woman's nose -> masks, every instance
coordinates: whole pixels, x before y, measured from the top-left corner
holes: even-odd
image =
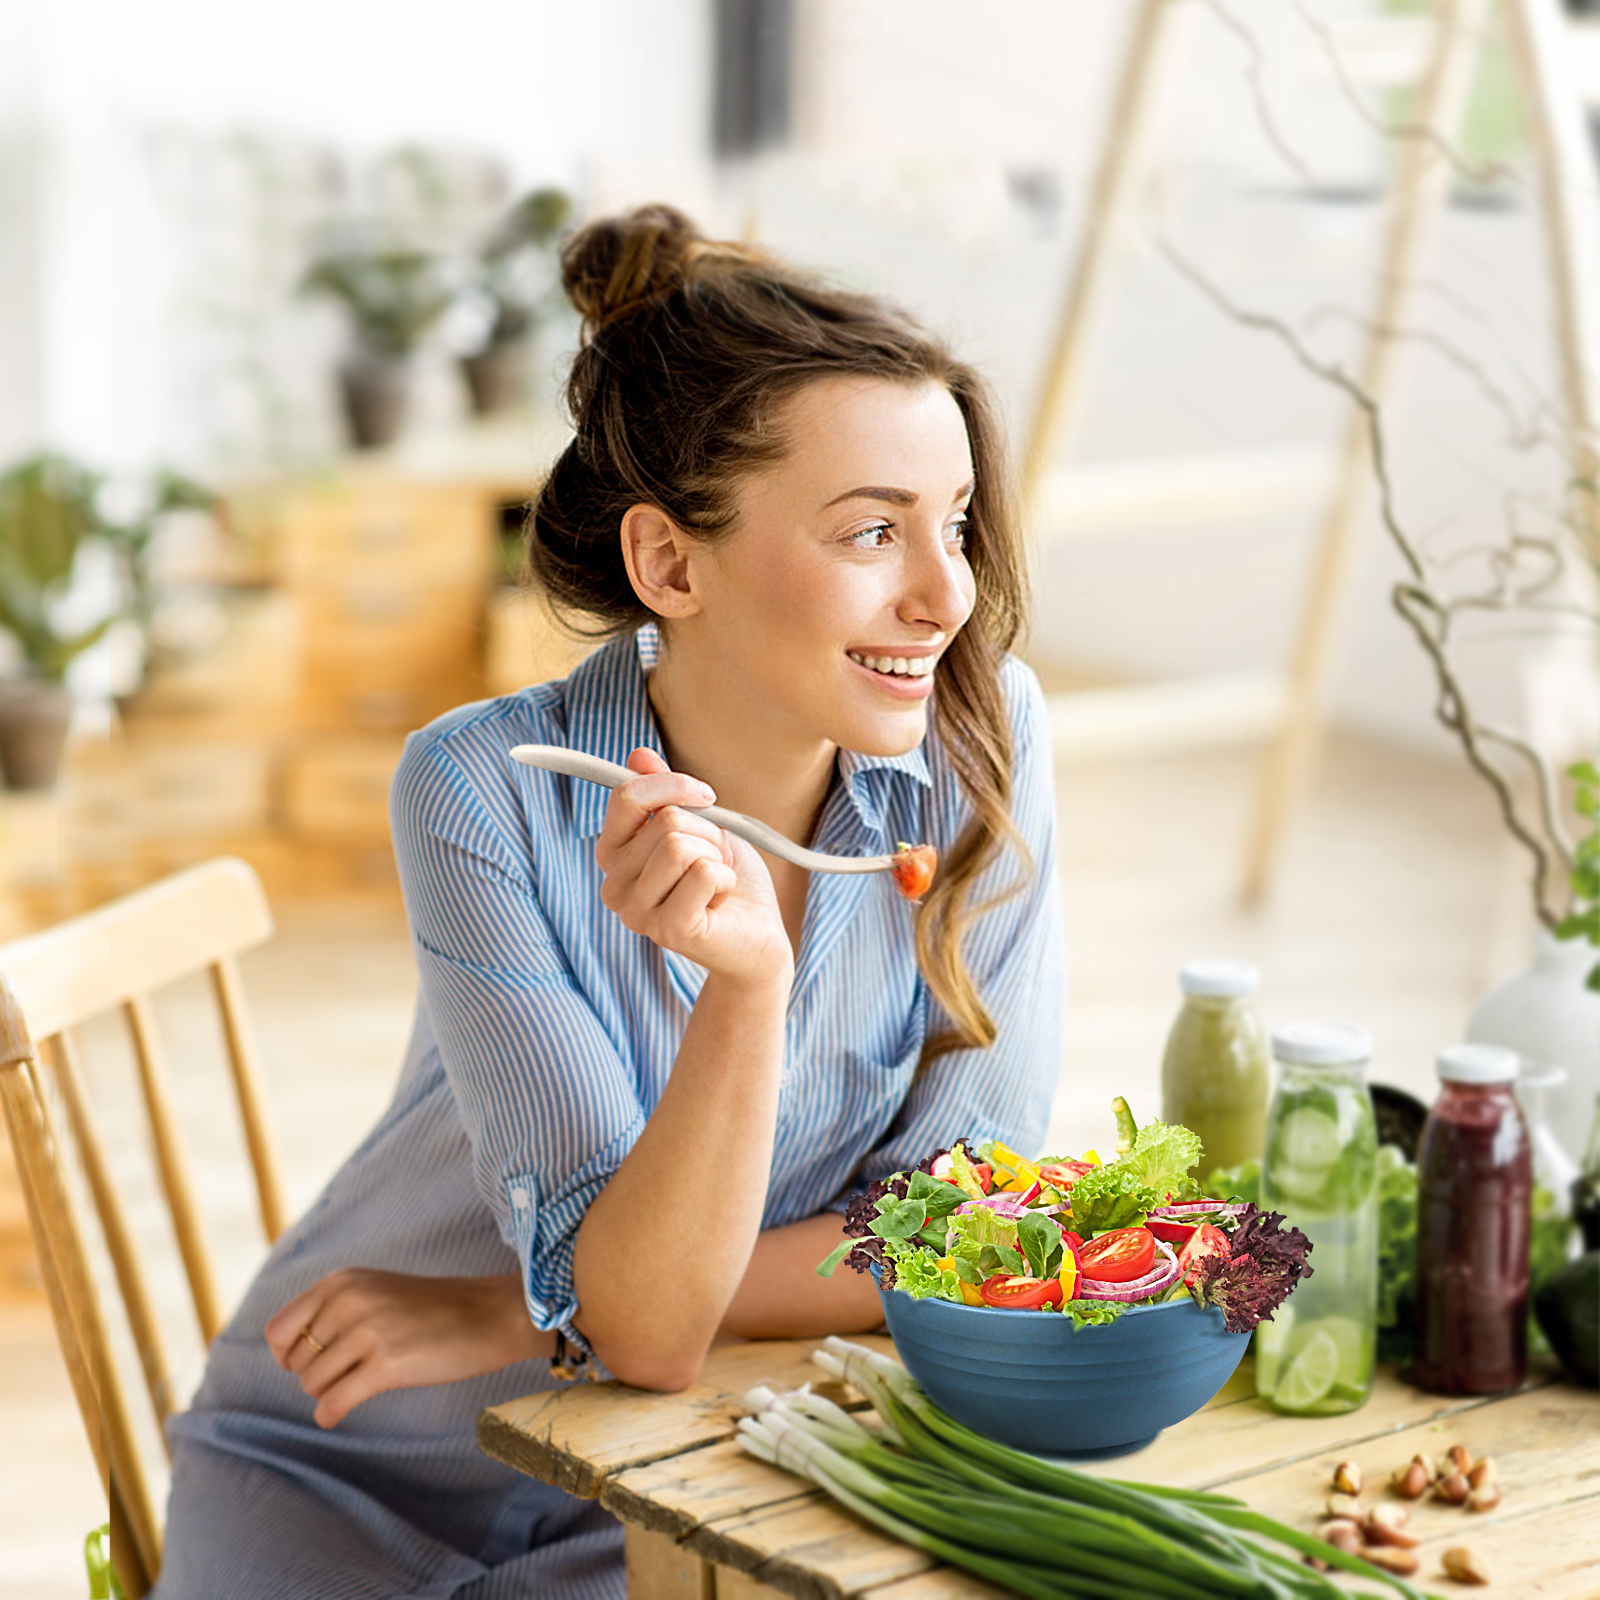
[[[973,608],[975,587],[971,569],[961,549],[946,542],[941,529],[934,537],[918,543],[910,555],[905,592],[900,609],[902,619],[911,624],[930,624],[945,633],[953,633],[965,623]]]

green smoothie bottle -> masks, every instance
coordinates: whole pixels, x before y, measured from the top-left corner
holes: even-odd
[[[1162,1119],[1191,1128],[1202,1140],[1203,1152],[1195,1174],[1202,1182],[1213,1169],[1260,1159],[1263,1149],[1270,1075],[1268,1034],[1252,1001],[1260,980],[1255,966],[1233,960],[1199,960],[1186,963],[1178,977],[1185,1001],[1169,1033],[1163,1062]]]
[[[1279,1411],[1299,1415],[1331,1415],[1356,1409],[1369,1398],[1373,1378],[1378,1290],[1377,1142],[1373,1109],[1364,1074],[1371,1056],[1371,1037],[1364,1029],[1332,1024],[1304,1024],[1275,1031],[1271,1043],[1280,1074],[1269,1112],[1262,1172],[1262,1209],[1279,1212],[1311,1240],[1311,1275],[1299,1283],[1290,1299],[1256,1329],[1256,1391]]]

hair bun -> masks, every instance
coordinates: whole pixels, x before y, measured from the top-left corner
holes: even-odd
[[[650,203],[621,214],[589,223],[571,236],[561,251],[563,286],[584,321],[587,337],[619,316],[659,300],[708,269],[748,267],[768,262],[761,250],[734,243],[708,240],[685,214],[665,203]]]
[[[693,248],[703,237],[690,219],[671,206],[659,203],[642,206],[617,216],[596,220],[577,231],[564,246],[561,257],[564,287],[591,332],[626,310],[670,292],[684,281]]]

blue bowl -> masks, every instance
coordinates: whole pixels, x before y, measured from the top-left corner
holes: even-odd
[[[1053,1312],[977,1308],[933,1298],[915,1299],[898,1289],[881,1292],[889,1331],[901,1362],[938,1406],[977,1432],[1033,1454],[1085,1458],[1120,1455],[1144,1447],[1162,1430],[1201,1409],[1233,1375],[1249,1343],[1249,1334],[1228,1334],[1219,1308],[1202,1308],[1189,1299],[1131,1306],[1114,1323],[1075,1328],[1071,1317]]]

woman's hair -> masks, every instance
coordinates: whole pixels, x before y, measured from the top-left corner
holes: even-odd
[[[626,511],[642,502],[658,508],[690,535],[714,542],[734,530],[741,478],[787,453],[779,407],[808,383],[832,376],[859,376],[945,387],[965,419],[975,470],[966,545],[976,584],[975,609],[940,661],[934,722],[975,814],[943,859],[915,922],[918,962],[931,991],[955,1025],[924,1045],[923,1064],[952,1049],[992,1044],[997,1029],[966,967],[961,947],[967,926],[993,901],[971,904],[975,882],[1007,841],[1027,855],[1010,817],[1012,749],[999,669],[1025,612],[1025,577],[1006,460],[993,403],[979,375],[897,310],[873,298],[828,287],[745,246],[705,240],[685,216],[666,205],[650,205],[579,229],[562,248],[563,284],[583,319],[583,336],[566,391],[576,433],[532,503],[527,525],[530,570],[561,617],[582,634],[608,638],[636,628],[654,615],[634,592],[623,559],[620,527]]]

